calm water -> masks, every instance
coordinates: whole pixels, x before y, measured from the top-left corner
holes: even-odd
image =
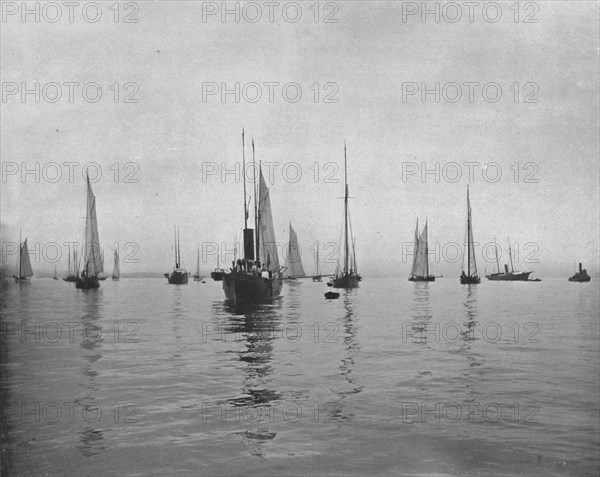
[[[430,284],[414,284],[402,279],[366,279],[359,290],[343,292],[339,300],[324,300],[325,283],[285,283],[284,296],[277,304],[240,310],[226,306],[219,282],[170,286],[160,279],[124,279],[120,282],[104,281],[100,290],[82,293],[66,282],[40,278],[27,285],[8,284],[2,293],[2,467],[10,475],[371,475],[597,475],[599,471],[599,309],[597,281],[584,285],[551,278],[539,283],[485,283],[467,288],[449,277]]]

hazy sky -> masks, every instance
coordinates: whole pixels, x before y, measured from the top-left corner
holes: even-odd
[[[106,250],[118,242],[122,257],[139,261],[121,265],[121,272],[168,271],[173,267],[173,226],[180,225],[183,265],[193,270],[198,242],[231,243],[243,224],[241,176],[220,174],[225,167],[232,172],[241,161],[241,129],[246,129],[246,159],[251,157],[250,138],[256,141],[257,160],[272,163],[271,199],[278,242],[287,243],[290,219],[305,253],[305,270],[313,272],[311,244],[337,242],[340,237],[343,149],[347,141],[351,206],[359,268],[364,276],[408,276],[411,260],[406,247],[412,243],[416,218],[429,219],[430,249],[442,251],[433,273],[459,277],[454,245],[464,241],[469,163],[476,163],[470,184],[475,239],[483,244],[497,238],[504,247],[508,237],[519,245],[519,269],[534,270],[534,276],[568,276],[576,259],[597,275],[599,258],[598,43],[598,2],[533,2],[516,12],[512,2],[500,2],[502,17],[493,24],[497,11],[476,9],[471,19],[463,3],[461,20],[451,24],[458,11],[437,3],[447,17],[404,15],[422,3],[360,1],[319,3],[319,21],[315,23],[315,2],[298,2],[303,17],[292,23],[298,8],[291,2],[279,2],[270,23],[268,7],[262,1],[249,6],[240,1],[240,23],[231,15],[203,15],[222,2],[121,2],[117,23],[112,2],[99,2],[103,16],[93,24],[94,8],[74,10],[72,23],[63,3],[61,19],[52,24],[56,10],[40,10],[39,24],[32,13],[21,20],[20,3],[4,2],[1,29],[1,76],[2,240],[5,254],[22,227],[31,249],[46,250],[47,260],[40,254],[33,271],[53,270],[55,250],[47,244],[81,240],[85,202],[84,164],[96,162],[103,176],[94,184],[101,244]],[[231,88],[240,83],[239,103],[234,94],[202,96],[210,83]],[[103,94],[96,103],[93,84],[83,97],[82,84],[99,83]],[[303,96],[295,103],[293,85],[282,95],[283,84],[299,84]],[[440,97],[419,94],[422,86],[432,89],[439,82]],[[479,246],[477,256],[481,273],[496,266],[483,260]],[[21,96],[23,86],[33,90],[39,82],[39,103],[33,94]],[[24,166],[33,171],[38,163],[39,174],[20,175]],[[263,10],[261,19],[251,24],[257,5]],[[70,102],[68,82],[79,83]],[[66,247],[62,246],[61,274],[66,268]],[[216,265],[212,256],[203,266],[205,273]],[[73,182],[66,163],[77,163]],[[257,89],[248,83],[260,84],[263,96],[255,102]],[[436,163],[440,173],[421,176],[422,167],[435,172]],[[275,82],[273,101],[269,99],[269,82]],[[59,83],[62,97],[55,102],[57,89],[52,83]],[[540,263],[522,264],[526,255]],[[127,14],[138,23],[123,23]],[[499,87],[503,97],[494,101]]]

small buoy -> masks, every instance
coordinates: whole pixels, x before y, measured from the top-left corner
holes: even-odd
[[[335,299],[339,298],[340,294],[338,293],[332,292],[328,292],[324,294],[327,300],[328,299]]]

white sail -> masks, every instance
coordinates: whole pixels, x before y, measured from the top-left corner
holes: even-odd
[[[115,249],[114,254],[114,264],[112,278],[120,278],[120,272],[119,259],[118,250]]]
[[[103,271],[103,265],[100,250],[99,237],[97,223],[95,197],[92,191],[88,177],[87,188],[86,221],[85,228],[84,268],[88,276],[96,276]]]
[[[412,276],[421,277],[425,277],[429,276],[428,246],[428,239],[427,222],[423,229],[422,234],[418,235],[418,220],[415,232],[415,246],[413,258],[413,263],[411,273]]]
[[[465,267],[463,263],[463,270],[466,268],[467,272],[467,276],[473,277],[477,275],[477,271],[475,255],[474,238],[473,240],[472,222],[470,201],[468,188],[467,191],[467,208],[468,212],[467,219],[467,252],[462,259],[467,261],[466,267]]]
[[[26,238],[21,247],[20,254],[20,276],[21,278],[33,276],[33,273],[30,260],[27,243],[27,239]]]
[[[278,271],[280,267],[276,241],[273,224],[269,192],[261,169],[260,173],[259,192],[259,201],[258,205],[259,211],[259,240],[260,258],[261,262],[268,270],[273,272]]]
[[[296,232],[295,232],[290,223],[290,234],[287,254],[286,261],[287,270],[285,275],[288,277],[301,277],[305,276],[305,273],[301,259],[301,251],[299,246]]]

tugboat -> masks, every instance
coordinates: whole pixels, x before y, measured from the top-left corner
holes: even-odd
[[[587,270],[582,268],[582,264],[583,263],[579,262],[579,270],[573,276],[568,279],[568,281],[573,282],[587,282],[591,281],[591,277],[587,274]]]
[[[257,194],[256,180],[254,180],[254,209],[256,236],[255,242],[255,230],[248,228],[248,213],[246,189],[244,132],[242,130],[242,141],[244,200],[244,228],[243,235],[244,251],[243,258],[233,262],[232,267],[223,277],[223,289],[227,300],[237,305],[244,304],[258,304],[269,303],[280,296],[283,285],[282,273],[285,268],[280,266],[276,244],[271,209],[269,190],[264,179],[261,168],[259,166],[259,189]],[[255,165],[255,148],[252,140],[253,161]]]
[[[468,184],[467,186],[467,230],[466,234],[467,256],[467,266],[465,271],[463,261],[463,270],[460,279],[460,284],[479,284],[481,280],[477,272],[472,226],[471,210]]]
[[[76,288],[86,290],[100,287],[98,276],[103,272],[103,264],[100,252],[99,236],[98,232],[97,221],[95,197],[92,190],[88,174],[87,179],[87,193],[86,212],[84,254],[84,269],[77,278],[75,284]]]
[[[489,275],[485,275],[487,279],[493,281],[535,281],[533,280],[529,280],[529,275],[533,272],[515,272],[512,257],[512,249],[510,245],[510,239],[508,247],[511,267],[511,271],[508,270],[508,265],[504,263],[504,272],[500,272],[499,264],[498,249],[495,243],[495,251],[497,266],[497,273],[493,273]]]
[[[180,228],[176,227],[175,232],[175,266],[174,270],[170,273],[165,273],[164,275],[167,279],[169,284],[173,284],[177,285],[188,284],[189,274],[184,268],[181,268],[180,252],[179,237],[179,229]]]
[[[430,274],[429,260],[427,221],[420,236],[418,232],[418,218],[415,233],[415,244],[412,269],[408,281],[423,282],[435,281],[435,276]]]
[[[29,283],[29,277],[33,276],[33,274],[27,243],[27,239],[23,242],[21,242],[21,236],[20,234],[19,244],[20,242],[19,261],[17,274],[13,275],[16,283]]]
[[[347,163],[346,144],[344,144],[344,180],[345,184],[344,197],[344,246],[343,263],[338,263],[337,269],[335,274],[327,285],[336,288],[343,288],[347,289],[359,287],[359,283],[362,279],[357,270],[354,238],[352,238],[352,251],[350,254],[349,245],[350,238],[349,233],[350,220],[348,206],[349,190],[347,180]]]

